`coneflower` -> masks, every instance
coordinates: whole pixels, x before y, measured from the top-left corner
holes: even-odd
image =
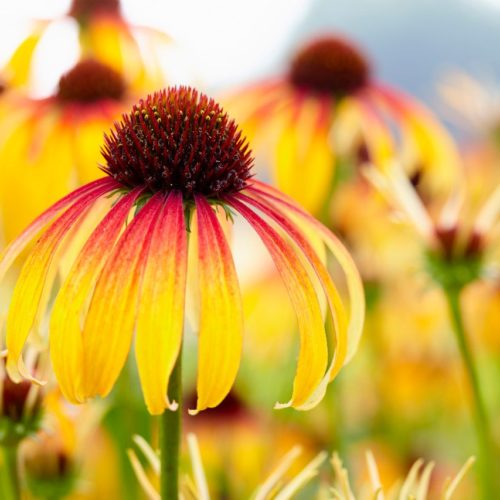
[[[29,376],[22,359],[23,346],[39,314],[50,313],[50,348],[53,367],[63,394],[75,404],[97,395],[104,396],[110,392],[125,362],[135,331],[135,350],[142,388],[148,409],[154,415],[179,408],[180,400],[180,361],[183,331],[189,232],[193,231],[193,244],[198,270],[200,309],[198,351],[197,401],[192,413],[217,406],[231,390],[239,366],[242,347],[243,317],[239,287],[231,252],[218,217],[240,214],[259,236],[270,253],[288,291],[297,316],[300,338],[300,353],[290,401],[275,406],[309,409],[323,398],[327,385],[354,354],[360,337],[364,311],[363,293],[359,275],[348,253],[334,235],[283,193],[252,178],[253,159],[248,144],[236,125],[215,101],[191,88],[180,87],[158,92],[139,102],[106,137],[103,152],[107,177],[93,182],[71,193],[43,213],[6,249],[0,262],[0,275],[4,273],[29,242],[39,235],[23,266],[12,297],[7,320],[7,370],[15,381]],[[179,412],[169,411],[164,414],[163,457],[163,486],[166,497],[176,498]],[[344,273],[349,296],[348,304],[341,298],[326,266],[304,233],[314,231],[323,240]],[[63,278],[51,311],[39,310],[42,298],[53,285],[56,269],[72,255],[72,267]],[[333,337],[329,341],[320,304],[325,296],[333,326]]]
[[[81,58],[93,58],[123,74],[134,90],[148,91],[165,83],[165,75],[157,55],[171,45],[172,39],[161,31],[145,26],[137,26],[127,20],[121,12],[121,0],[72,0],[69,11],[61,18],[36,21],[28,34],[15,49],[2,70],[2,74],[8,86],[17,89],[26,87],[31,88],[36,81],[35,53],[39,52],[42,57],[54,58],[56,54],[45,54],[41,48],[43,40],[49,37],[49,28],[55,26],[62,21],[72,21],[79,40],[79,50]],[[148,57],[143,56],[147,50]]]
[[[327,34],[307,43],[291,58],[288,70],[281,75],[254,84],[228,97],[228,104],[256,148],[266,155],[271,167],[271,175],[278,187],[301,203],[314,214],[326,219],[328,206],[336,178],[350,176],[355,167],[368,161],[380,166],[397,155],[403,162],[408,175],[419,179],[424,189],[432,191],[447,190],[455,183],[458,155],[450,138],[431,113],[413,99],[399,91],[376,81],[369,61],[355,44],[343,37]]]
[[[109,127],[135,100],[129,85],[121,73],[92,57],[81,60],[60,78],[57,89],[51,96],[44,98],[30,98],[13,91],[3,99],[0,112],[10,118],[3,120],[0,129],[0,202],[3,236],[8,243],[37,215],[70,190],[99,177],[101,173],[97,166],[100,156],[99,148],[102,142],[102,131]]]

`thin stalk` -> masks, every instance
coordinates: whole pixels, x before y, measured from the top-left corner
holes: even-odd
[[[161,470],[160,475],[161,489],[161,500],[179,500],[179,460],[181,436],[182,394],[182,352],[180,352],[169,382],[169,397],[173,400],[177,401],[178,407],[176,411],[166,410],[161,417],[160,439],[161,461]]]
[[[495,492],[493,471],[494,463],[492,444],[492,437],[488,418],[483,398],[481,392],[477,370],[472,356],[463,321],[460,305],[460,288],[451,287],[444,289],[450,313],[453,328],[465,370],[470,385],[472,400],[472,413],[477,437],[478,447],[478,455],[479,477],[481,484],[482,498],[486,500],[491,500],[495,498]]]
[[[2,483],[3,497],[6,500],[16,500],[20,499],[20,485],[17,461],[18,452],[18,444],[5,446],[3,448],[3,460]]]

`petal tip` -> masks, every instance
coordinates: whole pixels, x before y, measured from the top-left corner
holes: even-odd
[[[277,402],[274,406],[274,409],[277,410],[285,409],[291,407],[292,405],[291,401],[290,401],[286,403],[281,403]]]

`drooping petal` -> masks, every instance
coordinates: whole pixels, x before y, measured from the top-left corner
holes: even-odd
[[[263,139],[273,134],[273,128],[276,128],[276,118],[281,110],[288,108],[292,98],[286,88],[285,83],[281,80],[272,79],[267,82],[261,82],[257,85],[249,86],[234,94],[224,97],[224,104],[225,106],[237,120],[241,127],[247,140],[252,143],[255,147],[259,147],[259,141],[263,142]]]
[[[2,280],[5,274],[15,260],[19,255],[39,232],[63,210],[83,197],[91,192],[98,191],[102,188],[110,191],[118,185],[114,180],[107,178],[102,178],[79,188],[57,202],[40,215],[14,240],[6,247],[0,256],[0,280]]]
[[[0,163],[2,167],[0,174],[0,209],[3,213],[3,232],[7,241],[11,241],[40,213],[66,194],[73,186],[73,151],[71,145],[71,133],[66,124],[59,120],[58,112],[47,101],[36,103],[25,119],[16,124],[5,137],[0,146]],[[31,105],[27,103],[19,106],[26,108]]]
[[[378,84],[369,90],[374,99],[380,101],[400,123],[403,133],[403,146],[407,149],[406,153],[416,157],[412,160],[418,162],[418,166],[430,173],[428,181],[431,188],[439,192],[444,192],[448,193],[456,188],[460,178],[457,174],[460,170],[460,161],[457,148],[449,134],[432,113],[402,93]]]
[[[25,86],[28,82],[30,75],[33,59],[33,54],[38,45],[43,34],[48,24],[48,21],[38,21],[32,32],[25,38],[17,48],[6,65],[5,72],[9,80],[9,84],[15,88]]]
[[[65,118],[71,122],[70,130],[72,137],[73,156],[72,160],[77,170],[79,183],[86,183],[95,179],[101,175],[102,171],[98,168],[98,164],[101,160],[100,151],[98,145],[102,143],[103,130],[107,130],[109,127],[118,116],[118,111],[119,107],[112,103],[102,102],[96,110],[93,106],[89,109],[85,109],[85,114],[82,116],[81,106],[66,107],[68,116]]]
[[[82,397],[87,398],[97,395],[104,396],[109,393],[121,370],[128,354],[135,324],[140,282],[153,231],[163,205],[163,195],[155,194],[144,206],[128,226],[111,253],[98,279],[91,301],[82,334],[83,348],[83,374],[81,387]]]
[[[43,233],[25,262],[14,290],[7,319],[7,334],[6,341],[8,352],[7,369],[11,378],[15,381],[19,381],[22,377],[31,378],[30,374],[26,372],[21,355],[24,344],[36,319],[46,280],[49,269],[58,248],[63,241],[65,236],[83,217],[87,211],[98,198],[110,191],[109,183],[97,189],[92,190],[79,198]]]
[[[296,375],[294,380],[292,397],[288,403],[275,405],[278,408],[292,406],[300,409],[308,400],[324,377],[328,361],[328,354],[327,339],[318,298],[310,277],[294,248],[273,228],[257,214],[235,198],[231,198],[229,204],[247,220],[260,237],[270,253],[288,291],[292,303],[296,312],[300,336],[300,349]]]
[[[80,389],[83,358],[82,346],[81,318],[89,296],[105,263],[111,252],[120,234],[130,212],[141,191],[137,189],[122,197],[104,218],[91,235],[75,261],[68,276],[63,284],[55,301],[51,316],[50,329],[50,352],[54,371],[64,396],[72,403],[79,403],[83,402]]]
[[[388,129],[371,101],[361,94],[352,99],[346,100],[351,108],[356,110],[357,118],[368,153],[369,161],[378,166],[381,166],[393,159],[395,154],[394,147],[394,142]],[[343,127],[340,123],[338,127]]]
[[[94,16],[92,23],[90,23],[84,33],[80,34],[83,47],[93,57],[115,69],[121,74],[126,74],[128,80],[133,88],[144,88],[144,84],[147,82],[144,65],[144,59],[141,55],[138,45],[130,30],[129,26],[119,18],[107,16]]]
[[[141,384],[148,409],[151,414],[160,414],[167,408],[175,410],[177,405],[168,399],[168,386],[170,377],[181,348],[184,321],[184,311],[187,265],[187,236],[184,218],[182,193],[173,191],[169,195],[153,234],[143,273],[137,321],[135,350]]]
[[[197,195],[195,199],[196,206],[198,237],[200,311],[200,325],[198,355],[198,371],[197,384],[198,398],[195,413],[204,409],[218,405],[228,393],[234,381],[239,366],[242,346],[243,320],[243,311],[239,287],[230,250],[219,222],[213,209],[203,197]]]
[[[365,306],[363,285],[358,271],[350,255],[340,241],[324,226],[307,213],[295,202],[285,195],[274,188],[258,181],[254,181],[249,191],[256,192],[264,196],[271,202],[284,211],[299,218],[323,235],[325,243],[328,247],[344,272],[350,300],[350,309],[348,331],[348,341],[345,365],[351,360],[357,349],[362,332],[364,322]],[[328,384],[335,373],[335,359],[332,359],[326,375],[308,402],[308,406],[314,406],[323,398]]]
[[[338,238],[322,224],[305,211],[295,202],[290,198],[271,186],[255,180],[249,190],[265,196],[271,202],[289,213],[299,217],[307,224],[313,227],[323,236],[325,243],[341,267],[345,275],[346,279],[350,302],[350,312],[348,332],[348,347],[345,364],[351,360],[357,349],[362,332],[364,322],[365,310],[364,292],[361,278],[352,258]]]
[[[347,350],[347,319],[345,309],[336,287],[326,267],[317,254],[315,250],[303,233],[287,214],[282,211],[278,211],[275,207],[264,198],[257,195],[255,200],[243,194],[238,194],[236,198],[252,206],[273,220],[282,227],[287,234],[305,255],[311,265],[319,280],[327,298],[333,323],[333,332],[334,360],[330,376],[332,380],[335,377],[343,365],[345,361]]]
[[[278,141],[276,152],[276,183],[282,190],[297,200],[312,212],[317,213],[321,210],[333,182],[334,168],[334,158],[329,139],[331,107],[334,103],[329,99],[324,99],[318,103],[317,100],[303,98],[296,103],[285,124]],[[304,169],[307,169],[307,175],[304,175]],[[301,123],[299,128],[296,123]]]

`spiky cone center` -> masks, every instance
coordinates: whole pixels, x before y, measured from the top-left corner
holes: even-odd
[[[103,170],[120,183],[131,188],[144,185],[150,192],[180,190],[185,200],[192,199],[196,193],[211,199],[221,199],[226,195],[233,194],[245,188],[250,177],[253,158],[247,142],[236,125],[215,101],[189,87],[172,87],[149,96],[134,106],[131,113],[123,115],[121,123],[117,123],[112,131],[106,136],[102,153],[106,161]]]
[[[120,14],[120,0],[73,0],[72,4],[68,13],[68,15],[78,20],[85,20],[96,14],[113,14],[117,15]]]
[[[292,60],[289,75],[290,82],[296,87],[322,93],[326,93],[340,96],[350,94],[362,88],[368,83],[370,76],[370,67],[364,55],[353,45],[342,38],[334,37],[323,37],[312,42],[300,50]]]
[[[112,68],[94,59],[85,59],[78,63],[60,78],[57,94],[57,98],[63,102],[71,102],[88,103],[106,99],[119,100],[123,97],[126,91],[126,85],[124,80],[120,74]]]

